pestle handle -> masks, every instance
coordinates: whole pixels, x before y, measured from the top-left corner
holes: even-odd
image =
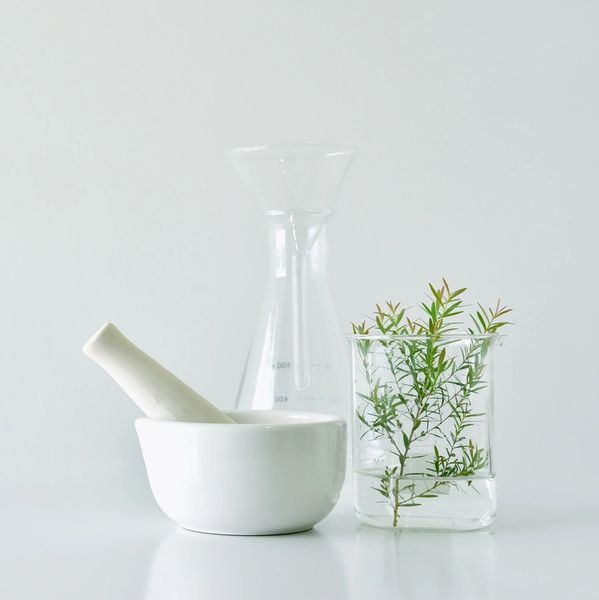
[[[107,372],[148,417],[157,419],[213,423],[233,423],[233,420],[205,399],[130,341],[115,325],[109,322],[90,338],[83,348],[83,352],[107,371]]]

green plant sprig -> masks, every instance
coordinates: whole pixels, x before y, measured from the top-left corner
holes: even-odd
[[[377,304],[372,318],[352,325],[369,392],[358,394],[364,403],[356,412],[356,417],[373,439],[384,439],[389,443],[391,455],[396,456],[397,464],[386,466],[375,488],[391,506],[394,527],[398,526],[399,508],[421,505],[418,500],[437,497],[446,482],[437,481],[418,491],[415,484],[402,482],[407,477],[463,478],[472,477],[488,466],[488,453],[467,436],[467,431],[482,414],[473,411],[472,397],[487,386],[484,376],[488,351],[494,334],[509,323],[504,318],[511,310],[498,301],[495,307],[485,309],[481,304],[469,315],[472,325],[466,331],[472,338],[469,345],[460,350],[460,356],[448,356],[447,347],[459,332],[461,323],[458,319],[466,312],[463,297],[466,288],[452,290],[444,278],[438,289],[429,283],[430,296],[419,305],[422,314],[411,320],[401,304],[388,301],[382,305]],[[434,455],[423,472],[407,472],[407,467],[411,459],[423,458],[414,453],[414,443],[430,439],[438,440],[433,446]],[[391,379],[383,382],[368,360],[373,343],[381,343]]]

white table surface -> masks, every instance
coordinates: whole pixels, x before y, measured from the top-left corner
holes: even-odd
[[[505,509],[490,532],[460,533],[391,532],[361,525],[354,516],[347,494],[331,515],[310,532],[292,535],[265,537],[229,537],[190,533],[177,528],[156,509],[140,511],[92,507],[42,509],[29,501],[2,507],[2,541],[0,549],[0,599],[30,599],[188,600],[204,599],[329,599],[400,598],[420,599],[555,598],[599,598],[599,510],[591,504],[573,509],[566,501],[561,508],[532,503],[526,510]]]

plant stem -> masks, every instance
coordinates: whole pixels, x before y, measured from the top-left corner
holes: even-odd
[[[400,463],[400,470],[398,475],[393,484],[393,527],[397,527],[399,516],[399,508],[400,504],[399,500],[400,496],[399,491],[399,485],[404,473],[406,461],[413,438],[415,432],[417,428],[416,422],[418,422],[423,410],[422,404],[413,420],[410,434],[408,435],[404,445],[404,453],[400,453],[399,459]],[[394,439],[393,442],[395,446]]]
[[[393,518],[392,525],[394,528],[398,526],[399,512],[399,481],[400,481],[399,477],[394,480],[393,489]]]

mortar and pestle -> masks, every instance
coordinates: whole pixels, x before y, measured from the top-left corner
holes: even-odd
[[[152,492],[162,511],[183,528],[201,532],[236,535],[259,535],[289,533],[310,529],[330,512],[338,500],[345,474],[346,428],[344,419],[325,414],[263,410],[222,412],[131,342],[111,323],[107,323],[84,345],[83,352],[104,368],[147,416],[137,419],[135,424]]]

